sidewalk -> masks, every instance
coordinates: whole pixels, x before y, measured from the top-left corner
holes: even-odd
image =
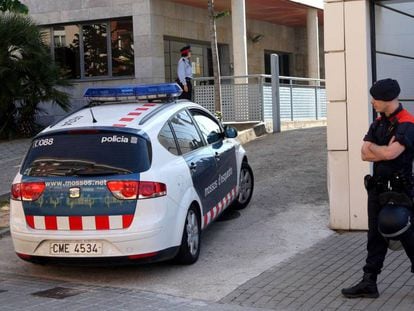
[[[87,310],[98,307],[103,310],[189,310],[229,310],[285,310],[289,311],[304,310],[392,310],[403,311],[414,310],[414,276],[410,272],[410,263],[404,251],[395,252],[389,251],[378,283],[380,297],[376,299],[345,299],[340,293],[341,288],[350,286],[360,280],[365,259],[366,232],[346,232],[344,233],[334,233],[315,244],[278,264],[272,263],[269,269],[249,280],[218,301],[209,301],[195,300],[150,292],[136,289],[88,285],[71,282],[45,280],[41,278],[0,273],[0,304],[2,310],[62,310],[66,309]],[[36,292],[59,287],[80,289],[78,295],[62,300],[33,296]],[[0,143],[0,166],[1,176],[7,170],[10,163],[4,155],[6,151]],[[19,158],[19,150],[28,148],[28,142],[21,141],[17,143],[15,152],[9,152],[9,158]],[[293,186],[303,190],[300,200],[309,201],[309,191],[317,191],[312,188],[302,188],[297,183]],[[0,229],[2,220],[7,222],[7,208],[0,209]],[[279,199],[294,201],[287,193],[279,193]],[[10,183],[17,169],[15,166],[11,175],[6,177],[11,180],[4,189],[9,192]],[[293,172],[280,169],[278,179]],[[316,151],[309,146],[305,153],[314,155]],[[273,153],[266,149],[261,151],[264,155],[273,156]],[[291,227],[289,232],[290,242],[295,228]],[[274,141],[265,140],[264,148]],[[278,137],[279,142],[289,137]],[[261,253],[259,249],[256,255],[260,258]],[[316,214],[312,217],[321,217]],[[257,171],[262,175],[266,173]]]
[[[8,200],[8,195],[13,179],[17,172],[20,164],[24,156],[30,145],[31,139],[20,139],[16,140],[4,142],[0,142],[0,203]]]
[[[335,234],[321,241],[304,251],[250,280],[222,299],[221,303],[229,303],[249,307],[266,308],[276,310],[365,310],[404,311],[414,310],[414,276],[410,271],[410,263],[404,251],[388,252],[382,273],[378,276],[378,288],[380,292],[380,297],[376,299],[345,299],[340,292],[342,288],[351,286],[360,281],[362,274],[362,267],[365,262],[366,232],[347,232],[340,234]]]

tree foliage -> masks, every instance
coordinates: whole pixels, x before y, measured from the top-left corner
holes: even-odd
[[[17,0],[0,0],[0,11],[5,12],[11,12],[24,14],[28,14],[28,7]]]
[[[58,67],[54,64],[48,48],[43,42],[41,32],[31,18],[25,15],[10,13],[0,13],[0,59],[0,138],[6,138],[16,133],[31,136],[35,130],[35,114],[40,110],[38,105],[42,102],[55,103],[63,109],[68,110],[70,106],[68,94],[59,90],[58,86],[68,86],[68,82],[62,78]]]

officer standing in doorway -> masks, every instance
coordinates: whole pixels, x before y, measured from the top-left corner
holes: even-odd
[[[180,49],[181,54],[181,58],[178,62],[177,71],[177,75],[178,77],[176,81],[180,86],[184,90],[179,98],[183,99],[187,99],[191,101],[192,95],[192,79],[193,77],[191,59],[190,61],[191,55],[191,46],[187,45]]]
[[[398,99],[400,88],[398,82],[392,79],[378,80],[370,89],[372,107],[381,115],[371,124],[361,149],[361,157],[363,161],[373,162],[373,175],[365,176],[365,184],[368,194],[368,234],[366,263],[363,269],[363,279],[353,287],[342,289],[342,294],[348,298],[364,297],[369,298],[377,298],[379,294],[377,287],[377,276],[381,271],[390,241],[381,230],[384,217],[384,204],[382,199],[385,193],[390,194],[390,184],[394,194],[397,188],[393,186],[396,180],[405,187],[398,187],[408,203],[403,209],[408,212],[404,216],[396,215],[395,220],[406,216],[404,230],[396,229],[396,234],[390,236],[400,241],[411,262],[411,272],[414,272],[414,233],[411,227],[413,186],[412,179],[412,164],[414,157],[414,116],[404,109]],[[392,202],[385,207],[399,214],[399,209]],[[388,215],[385,219],[387,223],[393,218]]]

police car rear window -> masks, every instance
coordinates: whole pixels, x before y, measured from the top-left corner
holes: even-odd
[[[22,166],[21,173],[27,176],[88,176],[111,175],[128,174],[142,172],[149,169],[151,160],[151,154],[150,145],[148,141],[142,137],[126,133],[105,133],[60,134],[48,136],[43,136],[34,140]]]

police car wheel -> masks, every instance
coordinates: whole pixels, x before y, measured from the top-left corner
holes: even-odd
[[[201,231],[199,218],[195,207],[191,206],[187,213],[182,239],[181,245],[178,253],[174,260],[178,263],[188,265],[195,263],[198,259],[200,251],[200,235]]]
[[[242,209],[246,208],[250,201],[253,193],[254,183],[254,179],[252,170],[250,166],[247,162],[243,162],[241,168],[240,174],[239,191],[238,195],[234,202],[233,202],[231,207],[234,209]]]

